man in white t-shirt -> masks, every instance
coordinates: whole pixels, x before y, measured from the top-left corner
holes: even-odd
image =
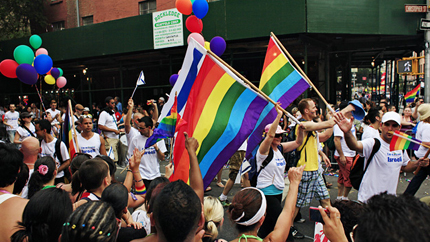
[[[130,150],[130,145],[133,138],[141,134],[139,132],[137,129],[138,125],[138,120],[143,117],[144,117],[144,115],[138,112],[137,112],[133,114],[134,103],[132,99],[130,98],[128,102],[128,110],[124,120],[124,127],[126,135],[127,143],[129,150],[128,148],[128,153],[132,153],[134,151]]]
[[[139,169],[144,183],[147,188],[153,179],[161,176],[159,164],[158,160],[164,160],[165,156],[164,152],[168,151],[167,150],[163,139],[149,148],[145,149],[146,140],[153,134],[153,122],[150,117],[146,116],[138,120],[138,128],[140,135],[136,136],[129,145],[129,151],[128,157],[131,157],[135,148],[136,148],[140,151],[145,150],[145,152],[142,156],[140,165]]]
[[[51,100],[50,106],[51,108],[46,110],[47,113],[50,113],[51,117],[46,118],[51,122],[51,125],[60,125],[61,122],[62,124],[61,114],[60,110],[56,109],[57,108],[57,104],[56,100]]]
[[[348,200],[348,195],[352,187],[350,179],[349,180],[350,171],[356,152],[353,150],[349,149],[346,143],[344,138],[344,134],[336,124],[333,129],[335,149],[334,157],[339,166],[338,190],[337,200]],[[348,101],[343,101],[338,108],[343,109],[348,105]],[[356,139],[356,132],[355,125],[352,126],[350,131]],[[352,112],[349,112],[344,114],[347,119],[352,119]]]
[[[55,181],[55,185],[61,182],[63,183],[65,182],[64,177],[64,170],[68,168],[70,164],[70,157],[66,146],[64,142],[60,141],[60,147],[59,151],[61,154],[61,161],[60,158],[60,154],[57,154],[56,149],[56,145],[57,139],[51,135],[51,123],[47,120],[41,120],[36,123],[36,133],[38,137],[42,139],[41,146],[42,151],[41,152],[40,157],[49,156],[53,157],[56,163],[57,167],[57,173]]]
[[[33,137],[29,137],[22,141],[22,142],[20,150],[22,153],[24,157],[23,162],[28,166],[29,172],[29,179],[33,173],[34,169],[34,164],[38,158],[39,153],[41,153],[41,149],[38,138]],[[27,198],[28,192],[28,180],[22,191],[21,196],[21,197],[26,198]]]
[[[15,104],[10,104],[10,111],[6,112],[5,116],[4,117],[4,122],[2,122],[6,125],[6,129],[8,136],[10,142],[13,143],[15,135],[15,133],[18,127],[19,112],[14,110],[16,110]]]
[[[114,114],[115,102],[113,98],[109,96],[105,100],[106,104],[106,108],[100,113],[98,121],[98,127],[102,132],[104,136],[105,140],[106,151],[109,151],[110,147],[112,147],[114,158],[115,163],[119,161],[118,152],[119,136],[120,132],[118,129],[115,116]]]
[[[379,149],[375,154],[364,175],[358,193],[358,201],[365,202],[371,197],[386,191],[390,194],[396,194],[400,171],[410,172],[415,170],[419,166],[428,166],[429,162],[428,158],[421,158],[416,161],[410,161],[407,153],[401,150],[390,151],[390,143],[393,136],[393,132],[400,130],[401,124],[401,117],[398,113],[392,112],[388,112],[383,115],[381,122],[381,135],[377,138],[381,145]],[[356,151],[364,156],[366,164],[375,143],[375,139],[368,139],[361,141],[357,141],[351,132],[352,120],[347,120],[343,114],[337,113],[335,117],[336,122],[344,133],[346,142],[349,148]]]

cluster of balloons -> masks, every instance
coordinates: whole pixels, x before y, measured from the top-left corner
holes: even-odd
[[[209,6],[206,0],[176,0],[176,7],[178,11],[185,15],[191,15],[185,20],[186,28],[192,33],[188,36],[187,43],[189,43],[191,37],[195,40],[200,44],[206,48],[204,49],[210,50],[217,55],[220,56],[225,52],[226,48],[226,42],[222,37],[218,36],[214,37],[210,42],[206,41],[201,33],[203,29],[203,25],[202,18],[204,18],[208,12]],[[173,74],[169,79],[170,84],[173,86],[177,82],[179,71],[178,74]],[[189,14],[194,13],[194,16]]]
[[[14,59],[6,59],[0,62],[0,72],[5,76],[9,78],[17,78],[22,82],[29,85],[36,84],[38,79],[39,75],[45,75],[44,79],[47,84],[52,85],[56,84],[60,88],[64,87],[67,82],[66,78],[62,76],[63,72],[61,68],[53,68],[53,62],[46,49],[44,48],[40,48],[42,44],[42,39],[37,35],[32,35],[29,40],[30,44],[32,48],[26,45],[20,45],[16,47],[13,53]],[[36,50],[34,53],[33,49]]]

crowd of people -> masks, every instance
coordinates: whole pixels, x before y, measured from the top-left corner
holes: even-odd
[[[424,179],[430,174],[428,149],[422,146],[415,152],[398,150],[390,151],[390,143],[396,130],[413,135],[426,145],[430,144],[430,105],[419,99],[411,106],[406,106],[400,114],[383,98],[377,106],[363,95],[360,100],[338,102],[335,113],[321,110],[314,99],[306,98],[288,108],[300,123],[287,119],[278,103],[276,120],[266,126],[255,157],[257,172],[252,179],[240,172],[246,149],[246,141],[230,159],[230,170],[227,183],[216,182],[225,188],[218,198],[204,195],[205,189],[196,154],[199,144],[196,139],[184,132],[186,149],[190,159],[189,182],[169,180],[173,167],[170,163],[162,175],[159,162],[169,156],[168,145],[162,140],[145,149],[146,140],[151,137],[165,100],[147,100],[146,105],[136,105],[131,98],[124,109],[118,97],[108,97],[104,100],[105,106],[99,109],[93,105],[92,111],[80,104],[74,104],[74,111],[69,114],[53,100],[46,112],[40,112],[34,104],[17,110],[14,104],[10,104],[3,116],[3,124],[6,128],[0,144],[0,210],[3,218],[0,222],[0,241],[205,241],[224,241],[220,236],[224,221],[224,206],[239,235],[232,242],[249,241],[292,241],[305,238],[293,225],[302,219],[300,209],[309,206],[314,198],[320,202],[319,210],[324,223],[324,235],[331,241],[396,241],[429,240],[430,208],[414,196]],[[348,196],[353,186],[350,177],[353,161],[363,159],[366,167],[358,190],[358,201],[351,201]],[[328,190],[329,185],[323,175],[323,167],[337,166],[339,170],[337,197],[331,199]],[[77,151],[71,158],[67,144],[62,140],[63,124],[69,116],[74,126],[71,131],[76,137]],[[399,172],[415,172],[415,176],[402,196],[396,196]],[[229,202],[228,195],[238,174],[241,178],[243,187]],[[118,172],[126,174],[124,180],[118,181],[115,176]],[[365,113],[363,120],[356,120],[359,112]],[[127,146],[125,151],[121,149],[122,136]]]

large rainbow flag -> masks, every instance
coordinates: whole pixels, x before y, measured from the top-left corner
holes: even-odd
[[[404,98],[406,102],[413,102],[418,95],[419,97],[421,85],[419,83],[414,89],[409,92],[405,94]]]
[[[72,132],[73,128],[72,124],[73,120],[71,115],[71,103],[69,99],[69,102],[67,106],[67,111],[66,111],[64,120],[62,128],[62,140],[66,145],[67,146],[70,157],[72,159],[77,151],[77,146],[74,141]]]
[[[260,81],[259,89],[269,96],[273,100],[281,103],[282,108],[286,108],[310,86],[303,76],[296,70],[285,55],[272,37],[271,36],[269,43],[264,62],[262,74]],[[268,103],[264,108],[258,121],[253,131],[248,140],[247,153],[246,158],[250,159],[261,140],[264,128],[266,125],[273,122],[277,115],[276,109],[272,103]]]
[[[394,133],[390,143],[390,151],[398,150],[402,150],[409,149],[418,150],[420,146],[421,141],[418,140],[411,136],[404,133],[398,131],[394,131]]]
[[[172,181],[180,179],[187,182],[189,175],[189,157],[185,147],[185,140],[183,132],[187,132],[189,136],[197,139],[200,145],[197,154],[200,168],[204,182],[206,188],[222,167],[237,150],[253,130],[263,108],[267,105],[267,101],[258,95],[255,91],[248,89],[242,81],[226,67],[211,56],[206,55],[202,65],[189,95],[184,113],[182,117],[187,123],[178,129],[178,134],[175,142],[174,153],[174,172],[170,179]]]
[[[165,138],[169,137],[173,137],[178,126],[183,124],[183,121],[177,111],[177,97],[175,94],[174,102],[169,115],[162,119],[157,128],[154,129],[153,134],[147,140],[145,145],[145,149],[153,145],[159,141]]]

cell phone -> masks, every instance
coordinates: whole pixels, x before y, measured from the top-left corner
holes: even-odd
[[[324,224],[324,222],[322,216],[317,207],[310,207],[309,210],[309,220],[316,222],[320,222],[320,223]],[[325,214],[329,214],[329,211],[326,209],[323,210],[327,213]]]

